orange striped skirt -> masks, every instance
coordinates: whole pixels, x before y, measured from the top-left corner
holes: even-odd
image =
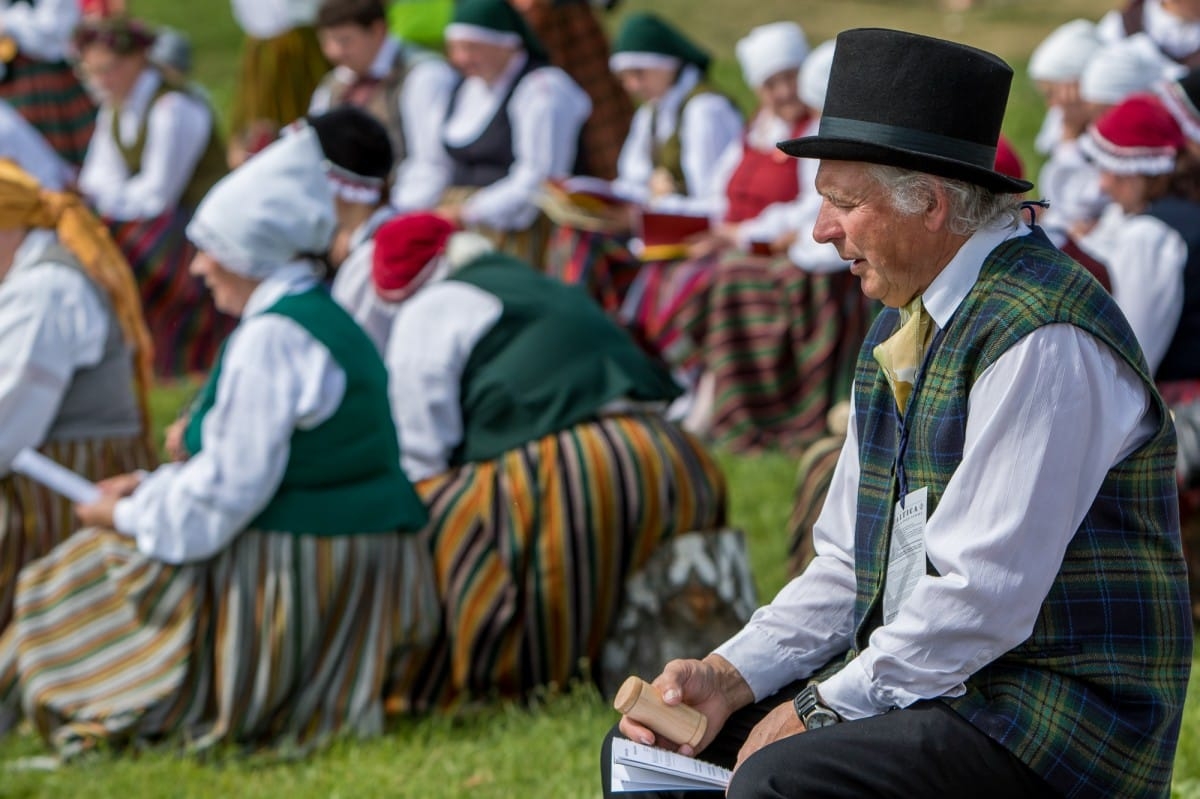
[[[468,464],[416,486],[431,512],[430,534],[445,625],[429,659],[412,672],[398,673],[389,695],[389,708],[398,711],[443,707],[464,699],[525,695],[540,686],[565,684],[598,659],[619,610],[627,578],[642,567],[664,545],[688,531],[716,532],[725,522],[727,485],[717,464],[692,436],[654,415],[608,416],[531,442],[490,461]]]

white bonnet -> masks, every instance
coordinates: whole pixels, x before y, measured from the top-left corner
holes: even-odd
[[[1148,35],[1139,33],[1098,49],[1086,65],[1080,79],[1080,96],[1086,102],[1115,105],[1134,93],[1146,91],[1160,81],[1181,77],[1187,69],[1166,57]]]
[[[322,165],[325,159],[315,132],[308,127],[276,141],[218,182],[202,200],[187,229],[188,238],[201,250],[207,252],[229,270],[247,277],[261,279],[303,255],[325,253],[331,244],[336,224],[333,193]]]
[[[1075,19],[1058,27],[1038,45],[1031,55],[1028,68],[1029,74],[1034,80],[1057,82],[1070,82],[1078,80],[1089,60],[1102,45],[1097,33],[1097,26],[1087,19]]]
[[[783,21],[755,27],[736,44],[736,56],[747,84],[754,88],[760,87],[772,76],[785,70],[799,68],[807,57],[809,49],[806,37],[800,26],[793,22]]]

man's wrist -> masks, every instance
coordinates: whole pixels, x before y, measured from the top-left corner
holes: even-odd
[[[843,720],[838,713],[823,702],[818,691],[818,683],[811,681],[793,698],[793,707],[797,716],[807,729],[814,729],[839,723]]]
[[[754,693],[749,684],[735,666],[723,656],[714,653],[704,657],[703,662],[711,667],[717,675],[717,687],[720,693],[725,699],[730,713],[754,703],[755,699]]]

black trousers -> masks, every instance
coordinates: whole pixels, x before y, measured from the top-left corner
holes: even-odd
[[[939,701],[928,701],[872,718],[842,723],[783,739],[761,749],[738,768],[726,794],[733,799],[839,799],[861,797],[907,799],[965,797],[976,799],[1034,799],[1060,796],[1022,762]],[[734,714],[711,745],[698,756],[702,759],[731,769],[740,747],[754,725],[781,702],[788,702],[804,685],[796,682],[779,693]],[[604,796],[611,796],[611,739],[621,735],[615,726],[603,742],[601,765]],[[715,792],[669,792],[629,794],[638,797],[714,799]]]

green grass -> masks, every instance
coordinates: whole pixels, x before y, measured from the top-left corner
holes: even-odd
[[[450,717],[399,720],[386,737],[371,741],[345,741],[300,762],[280,762],[268,756],[228,756],[204,762],[162,751],[105,756],[52,773],[0,772],[0,797],[82,796],[121,799],[145,796],[347,797],[396,796],[429,797],[592,797],[600,795],[596,747],[615,715],[588,686],[548,696],[526,708],[506,705],[476,710]],[[1059,0],[1053,4],[1015,0],[978,0],[978,9],[962,15],[944,15],[933,0],[757,0],[753,5],[709,0],[626,0],[612,23],[631,10],[651,8],[679,22],[718,55],[714,80],[744,104],[751,102],[731,56],[733,44],[751,26],[789,17],[802,23],[814,44],[843,28],[864,25],[883,25],[950,37],[993,50],[1018,67],[1005,128],[1026,159],[1027,170],[1038,166],[1030,145],[1043,111],[1022,69],[1031,50],[1054,25],[1079,15],[1098,19],[1116,0]],[[762,597],[771,597],[786,580],[786,527],[795,468],[792,460],[776,454],[752,458],[720,456],[730,479],[733,522],[747,531],[753,567]],[[189,31],[194,41],[198,79],[208,87],[219,109],[226,109],[238,63],[238,33],[225,2],[184,3],[177,0],[129,0],[135,13]],[[1200,799],[1200,681],[1193,680],[1176,763],[1175,797]],[[194,390],[192,385],[158,389],[153,399],[154,416],[161,427]],[[28,734],[0,740],[0,762],[47,752],[42,743]]]

